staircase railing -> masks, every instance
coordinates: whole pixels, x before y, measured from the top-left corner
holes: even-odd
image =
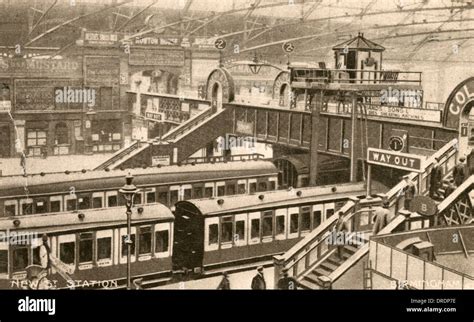
[[[139,141],[134,141],[133,143],[128,146],[123,148],[115,153],[112,157],[104,162],[94,169],[95,170],[103,170],[105,169],[117,161],[121,159],[126,155],[137,149],[141,146],[141,142]]]
[[[275,278],[275,286],[278,281],[282,269],[287,268],[294,278],[299,279],[303,277],[308,271],[313,269],[320,263],[330,256],[333,250],[330,246],[327,240],[337,220],[337,216],[332,216],[290,249],[284,255],[274,256]],[[391,212],[396,220],[393,229],[403,224],[404,219],[397,215],[401,208],[400,203],[403,199],[402,193],[407,184],[404,180],[395,186],[386,194],[374,199],[363,199],[351,198],[339,211],[343,212],[345,221],[349,223],[350,227],[368,227],[361,222],[370,220],[366,213],[368,208],[375,205],[379,205],[383,200],[389,202],[389,208]],[[433,165],[436,158],[445,173],[450,172],[454,167],[456,163],[458,141],[454,139],[439,150],[426,160],[423,165],[423,171],[419,173],[414,172],[409,175],[409,179],[416,184],[420,193],[424,195],[428,192],[429,188],[427,183]],[[349,267],[345,267],[351,262],[339,269],[334,271],[331,277],[336,279],[342,275]],[[351,256],[361,258],[361,252],[367,253],[368,248],[364,246],[357,252]],[[351,265],[355,265],[354,260]],[[362,212],[361,209],[367,209]]]
[[[207,119],[213,114],[213,110],[211,106],[187,121],[183,123],[174,129],[165,134],[161,139],[162,140],[174,140],[191,129],[196,127],[198,125],[203,122]]]

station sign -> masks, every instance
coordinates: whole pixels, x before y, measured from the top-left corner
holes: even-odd
[[[36,77],[50,77],[73,78],[82,78],[82,60],[70,59],[49,59],[17,58],[12,58],[0,57],[0,75],[5,75],[9,77],[22,77],[22,76],[31,78]]]
[[[216,39],[214,44],[216,49],[221,50],[225,49],[227,45],[227,44],[226,40],[222,39],[223,38],[219,38],[217,39]]]
[[[282,48],[285,53],[290,53],[294,51],[295,47],[293,43],[289,42],[282,44]]]
[[[367,155],[367,161],[369,164],[385,166],[399,169],[412,172],[422,172],[422,165],[423,161],[422,157],[417,155],[397,152],[388,150],[378,149],[372,148],[368,148]]]
[[[252,135],[253,135],[254,124],[253,122],[237,121],[236,126],[236,132],[241,134]]]
[[[410,209],[408,209],[412,212],[416,212],[424,216],[432,216],[436,214],[437,210],[437,206],[436,202],[432,199],[426,196],[416,196],[412,201],[410,205]]]
[[[83,36],[84,40],[84,45],[105,46],[112,46],[118,44],[119,39],[119,35],[117,33],[98,31],[86,31]]]
[[[170,165],[170,156],[168,155],[159,155],[157,156],[152,156],[152,166],[157,166],[159,165],[166,166]]]
[[[173,50],[164,48],[166,49],[136,49],[131,51],[129,57],[129,64],[137,66],[173,66],[180,67],[184,66],[184,52],[181,48]]]

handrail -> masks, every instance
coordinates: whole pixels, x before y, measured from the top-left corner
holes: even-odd
[[[442,213],[447,208],[467,190],[470,188],[474,185],[474,175],[472,175],[458,187],[446,198],[441,202],[438,205],[438,213]]]
[[[274,257],[274,261],[282,267],[293,268],[293,276],[297,278],[301,276],[309,270],[318,261],[310,262],[312,252],[317,249],[318,255],[318,259],[322,257],[321,250],[318,246],[327,238],[327,234],[332,228],[334,224],[337,220],[337,216],[332,216],[313,231],[306,236],[296,244],[292,248],[282,255]],[[436,152],[423,163],[424,172],[420,173],[413,172],[409,175],[409,179],[417,182],[421,194],[425,194],[427,190],[421,183],[426,180],[433,164],[437,158],[441,166],[449,167],[449,163],[457,153],[457,138],[448,143],[442,148]],[[358,209],[363,202],[365,207],[375,204],[380,204],[381,198],[360,201],[356,198],[351,198],[339,211],[343,212],[345,221],[348,222],[354,219],[359,212]],[[407,184],[404,180],[392,188],[384,197],[384,200],[388,201],[390,209],[397,215],[398,211],[398,205],[401,198],[401,193]],[[300,261],[305,261],[303,270],[299,270]],[[393,225],[399,226],[400,217],[396,215],[397,221]],[[447,169],[447,172],[452,169]]]
[[[190,129],[194,127],[213,114],[212,111],[212,107],[209,107],[201,112],[180,125],[167,133],[160,139],[165,140],[171,140],[175,139],[182,134]]]
[[[95,168],[94,170],[102,170],[106,168],[120,159],[125,155],[129,154],[132,151],[140,147],[140,141],[136,140],[131,144],[129,146],[125,147],[118,151],[110,158]]]
[[[245,154],[231,155],[227,157],[223,156],[217,156],[195,157],[191,157],[182,162],[183,164],[198,163],[222,162],[232,161],[253,160],[263,160],[264,156],[263,154],[256,153],[254,154]]]

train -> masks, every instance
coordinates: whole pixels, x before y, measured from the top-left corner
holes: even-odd
[[[146,204],[158,202],[172,208],[176,202],[188,199],[250,193],[274,190],[278,188],[278,170],[271,161],[257,160],[244,162],[230,162],[178,165],[129,170],[134,177],[134,182],[140,190],[135,199],[136,204]],[[20,176],[10,176],[0,177],[0,217],[53,213],[65,211],[80,211],[88,209],[97,209],[124,205],[124,200],[119,195],[118,190],[124,185],[125,170],[95,171],[84,171],[30,175],[26,177]]]

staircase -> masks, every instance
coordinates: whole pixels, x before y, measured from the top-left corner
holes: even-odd
[[[339,260],[336,256],[336,249],[328,244],[328,239],[335,226],[337,220],[336,216],[331,217],[304,238],[283,255],[274,257],[275,275],[275,283],[277,283],[282,269],[286,268],[292,276],[296,278],[302,288],[312,289],[331,288],[337,280],[349,270],[357,265],[362,258],[366,257],[369,251],[368,239],[372,232],[372,207],[381,204],[382,200],[389,201],[389,210],[393,218],[389,224],[378,233],[379,235],[390,233],[396,230],[405,229],[405,222],[410,219],[399,213],[403,204],[403,197],[400,193],[406,186],[406,181],[401,181],[386,194],[374,199],[362,199],[352,198],[340,209],[344,214],[344,220],[349,224],[352,232],[359,232],[358,236],[364,236],[360,243],[345,245],[343,251],[343,260]],[[444,170],[445,176],[449,178],[456,162],[457,154],[457,140],[453,140],[426,160],[422,173],[411,173],[409,178],[421,189],[420,194],[425,195],[429,193],[426,182],[429,178],[429,174],[436,157]],[[446,199],[455,198],[454,193]]]
[[[94,169],[95,170],[103,170],[107,168],[109,168],[110,169],[113,164],[118,162],[123,159],[128,155],[141,147],[146,146],[146,143],[138,141],[133,141],[129,146],[125,147],[118,151],[109,159],[104,162]]]

